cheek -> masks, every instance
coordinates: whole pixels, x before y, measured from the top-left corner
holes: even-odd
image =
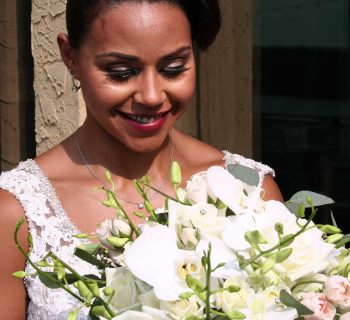
[[[87,107],[97,108],[101,109],[106,108],[112,108],[124,103],[130,96],[132,91],[128,85],[115,85],[114,83],[104,80],[99,82],[97,81],[87,81],[81,84],[83,93],[84,99],[86,103]]]
[[[195,77],[195,73],[193,72],[190,76],[185,79],[185,80],[178,83],[174,84],[173,91],[174,95],[173,96],[176,100],[182,104],[187,104],[192,97],[194,93],[196,80]]]

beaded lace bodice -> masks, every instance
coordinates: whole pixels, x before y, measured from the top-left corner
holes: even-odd
[[[47,252],[51,250],[63,260],[82,274],[96,274],[97,270],[92,266],[73,256],[74,248],[85,242],[74,237],[74,235],[81,233],[72,222],[62,206],[51,184],[34,160],[27,160],[11,171],[5,172],[0,175],[0,188],[12,193],[23,207],[33,240],[33,249],[30,256],[33,261],[40,261]],[[47,289],[37,277],[26,278],[25,283],[29,297],[28,320],[65,320],[72,309],[77,305],[77,301],[61,289]],[[225,165],[237,163],[256,169],[259,174],[261,183],[265,174],[275,174],[270,167],[246,158],[224,151]],[[83,308],[78,318],[80,320],[88,318]],[[26,270],[29,274],[34,272],[31,266],[27,265]]]

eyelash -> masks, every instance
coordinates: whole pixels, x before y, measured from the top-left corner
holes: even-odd
[[[127,82],[130,78],[140,73],[140,71],[136,69],[125,69],[127,70],[119,71],[108,71],[106,75],[113,81],[116,82],[123,83]],[[165,67],[159,70],[159,73],[166,79],[174,79],[181,75],[184,72],[190,69],[190,68],[185,67],[185,65],[178,65],[180,66],[172,67]]]

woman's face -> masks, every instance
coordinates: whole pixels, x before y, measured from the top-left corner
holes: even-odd
[[[101,127],[131,150],[138,152],[146,152],[154,150],[162,144],[174,122],[178,119],[185,109],[193,93],[195,84],[195,65],[193,53],[190,25],[183,11],[176,6],[163,3],[146,3],[127,2],[103,11],[93,22],[89,31],[76,54],[76,64],[74,70],[76,78],[80,80],[87,109],[88,122]]]

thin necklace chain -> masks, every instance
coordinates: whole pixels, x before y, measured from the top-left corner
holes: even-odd
[[[92,177],[93,177],[98,181],[105,187],[103,188],[109,189],[108,187],[103,180],[99,178],[95,172],[92,169],[87,162],[86,158],[79,145],[77,136],[78,134],[78,130],[77,130],[74,135],[74,139],[75,145],[80,155],[82,161],[84,165]],[[173,159],[174,151],[174,147],[172,134],[172,130],[171,128],[170,134],[170,138],[171,150],[167,176],[163,177],[163,178],[160,184],[157,189],[157,190],[161,191],[165,184],[167,179],[170,174],[171,166]],[[115,194],[118,198],[119,199],[126,203],[136,205],[139,209],[143,209],[144,207],[144,203],[142,202],[134,202],[126,199],[115,193]],[[147,198],[150,200],[154,199],[158,194],[158,192],[154,190],[153,189],[153,194]]]

